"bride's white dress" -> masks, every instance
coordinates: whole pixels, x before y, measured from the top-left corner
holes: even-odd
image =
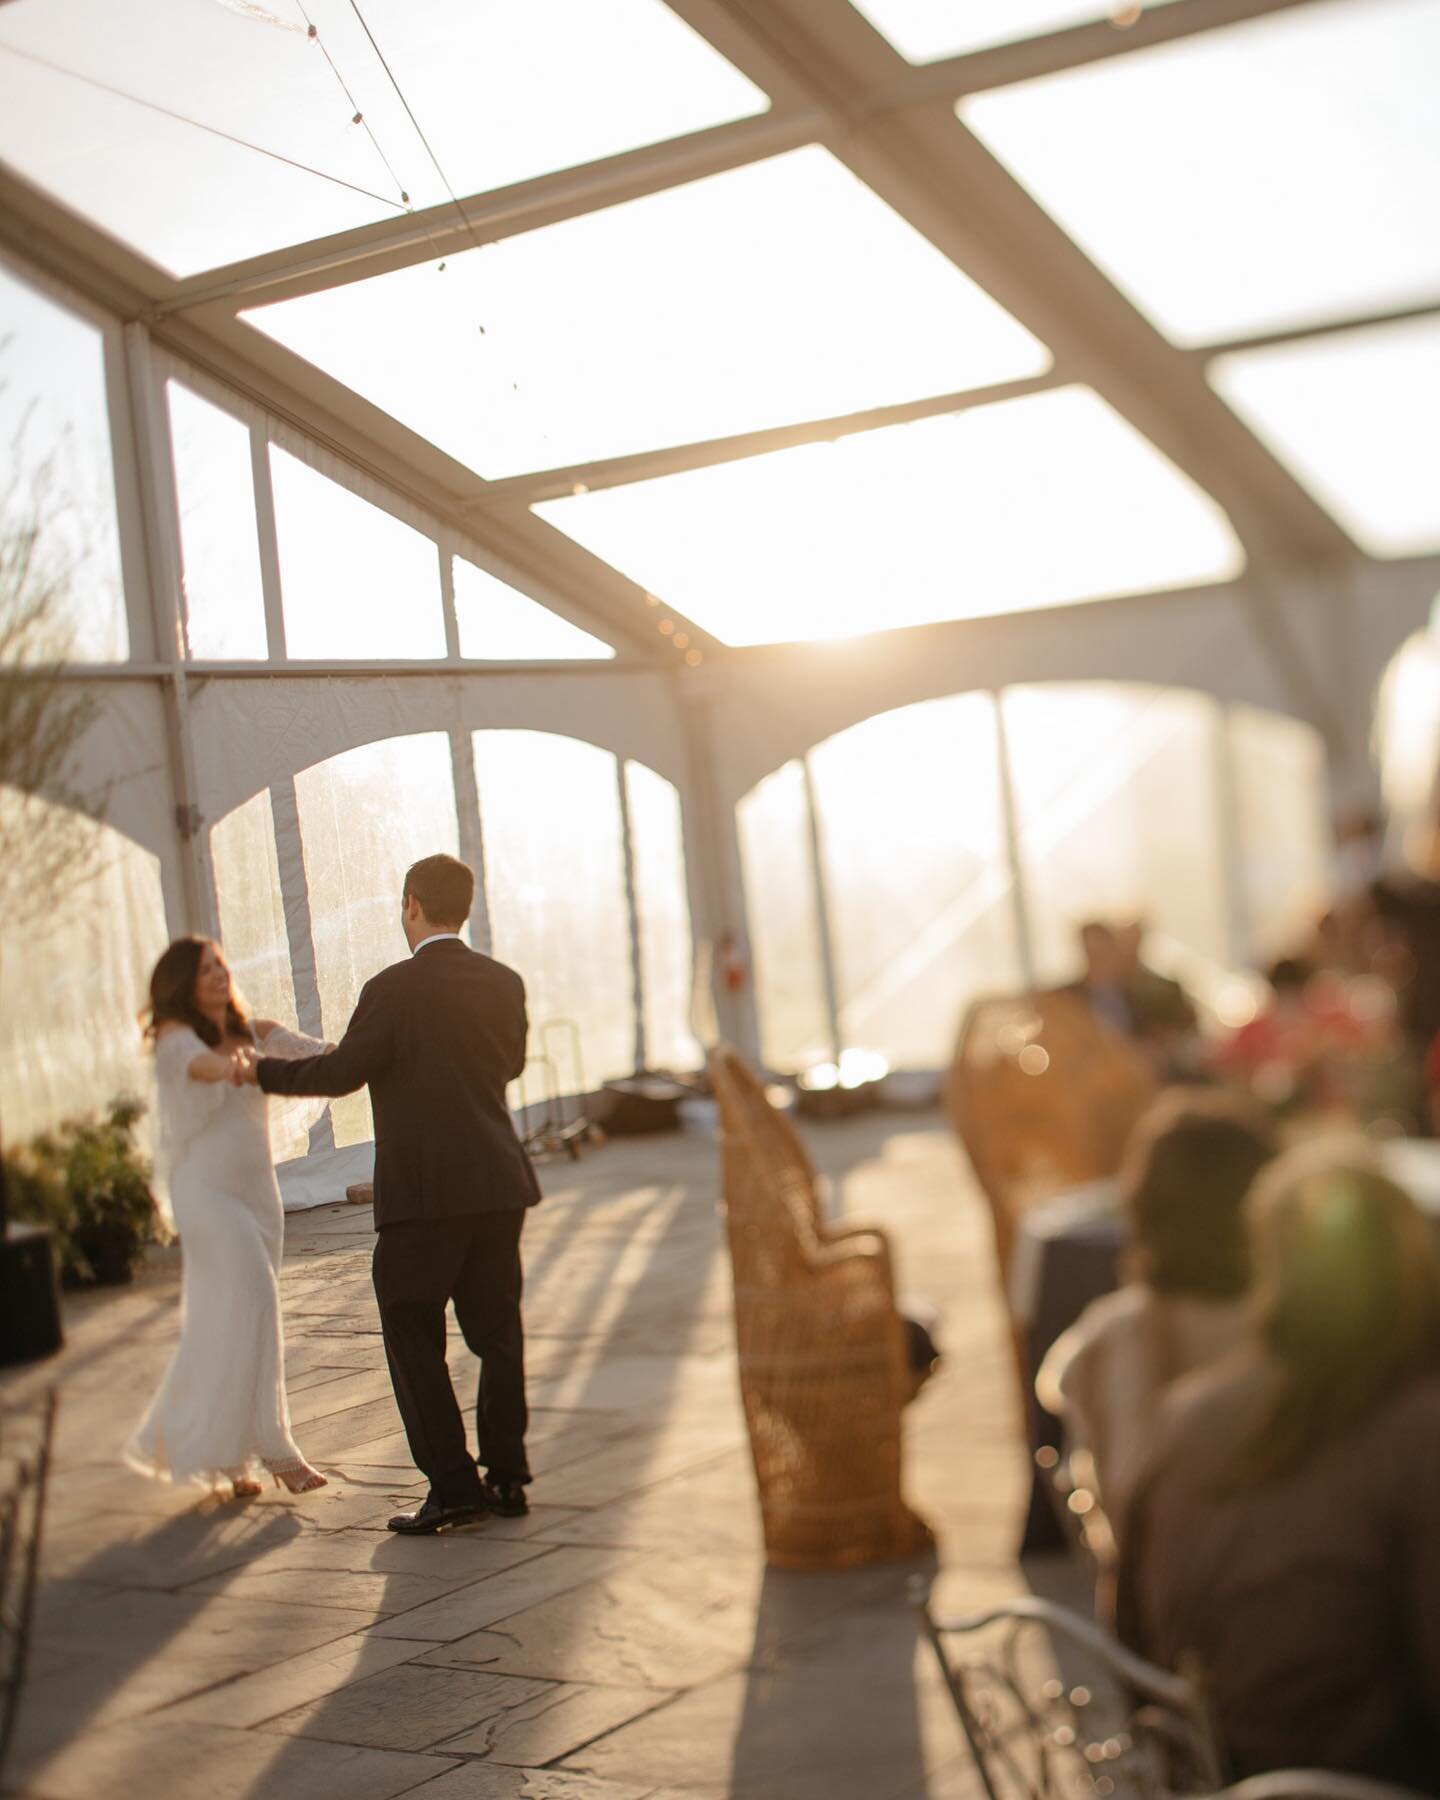
[[[290,1430],[284,1375],[283,1335],[278,1278],[283,1248],[283,1211],[271,1157],[267,1098],[257,1087],[193,1081],[187,1065],[208,1048],[193,1031],[183,1028],[164,1033],[155,1048],[157,1171],[182,1242],[181,1334],[165,1378],[127,1450],[127,1460],[141,1472],[177,1481],[249,1477],[258,1463],[278,1474],[305,1466]],[[278,1027],[263,1041],[264,1054],[294,1057],[319,1053],[326,1045]]]

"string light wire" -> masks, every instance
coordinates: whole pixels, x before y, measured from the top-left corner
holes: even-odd
[[[352,122],[361,126],[399,193],[401,202],[406,209],[411,208],[410,196],[403,182],[383,150],[374,131],[329,50],[325,41],[302,0],[296,0],[297,7],[306,22],[309,40],[317,45],[346,98],[352,112]]]
[[[229,132],[35,54],[6,44],[4,49],[8,54],[42,67],[62,76],[290,167],[343,188],[401,212],[407,209],[394,199]]]
[[[349,4],[388,80],[425,150],[474,249],[481,250],[485,245],[461,203],[435,151],[408,100],[384,53],[373,34],[357,0],[349,0]],[[486,326],[477,320],[477,328],[481,336],[486,336]],[[542,427],[540,436],[543,442],[549,442],[550,434]],[[511,392],[520,393],[519,382],[511,381]],[[440,271],[445,267],[443,259],[439,264]]]
[[[483,246],[447,175],[376,39],[370,28],[357,0],[349,0],[350,6],[417,135],[473,245],[477,250]]]

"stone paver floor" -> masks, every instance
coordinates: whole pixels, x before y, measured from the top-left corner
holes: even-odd
[[[13,1387],[61,1372],[63,1393],[34,1651],[17,1740],[0,1788],[29,1800],[243,1800],[383,1800],[410,1794],[425,1800],[953,1800],[977,1792],[939,1676],[921,1654],[905,1592],[912,1565],[835,1576],[766,1571],[736,1385],[715,1144],[691,1134],[621,1141],[542,1171],[547,1197],[526,1228],[527,1302],[535,1472],[531,1516],[414,1541],[385,1532],[387,1514],[421,1494],[391,1399],[369,1279],[370,1213],[344,1205],[289,1217],[283,1278],[295,1435],[332,1482],[321,1494],[225,1502],[148,1483],[123,1467],[118,1454],[174,1343],[178,1289],[174,1254],[158,1257],[133,1288],[72,1302],[66,1355]],[[940,1534],[940,1603],[969,1606],[1024,1588],[1013,1557],[1026,1476],[984,1215],[961,1159],[935,1115],[872,1115],[807,1131],[817,1161],[835,1182],[837,1212],[891,1229],[901,1280],[941,1305],[947,1366],[909,1411],[907,1487]],[[472,1399],[473,1361],[452,1337],[452,1369]]]

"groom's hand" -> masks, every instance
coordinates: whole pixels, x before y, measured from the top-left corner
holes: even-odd
[[[242,1047],[235,1050],[231,1055],[228,1079],[237,1087],[248,1085],[257,1085],[258,1079],[257,1071],[259,1058],[254,1049],[249,1047]]]

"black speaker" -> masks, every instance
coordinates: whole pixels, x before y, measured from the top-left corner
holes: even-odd
[[[33,1361],[56,1353],[64,1343],[54,1239],[46,1227],[23,1222],[11,1222],[0,1242],[0,1365]]]

